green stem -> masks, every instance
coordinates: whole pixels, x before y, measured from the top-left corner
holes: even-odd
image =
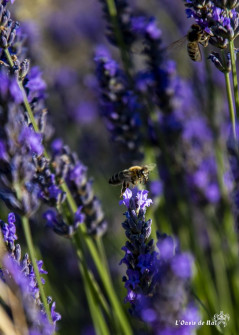
[[[79,260],[79,266],[83,280],[86,294],[89,307],[94,325],[95,331],[97,335],[108,335],[110,334],[106,323],[104,317],[100,308],[101,305],[109,316],[110,316],[110,314],[108,306],[103,297],[101,293],[94,285],[94,281],[92,281],[92,277],[90,277],[88,269],[84,257],[82,257],[82,253],[79,249],[77,252]]]
[[[238,89],[237,72],[236,68],[235,53],[234,42],[233,40],[229,42],[230,53],[231,57],[232,73],[233,84],[234,92],[234,97],[235,101],[236,111],[237,119],[239,116],[239,96]]]
[[[49,320],[51,321],[51,316],[48,303],[47,304],[47,299],[45,294],[41,280],[40,274],[38,268],[38,266],[36,260],[34,247],[33,243],[30,229],[29,222],[28,218],[25,216],[23,216],[22,219],[23,226],[25,238],[26,238],[27,245],[29,252],[31,260],[34,270],[38,286],[40,293],[41,298],[46,312]]]
[[[8,61],[11,67],[15,66],[14,65],[14,63],[12,59],[8,49],[6,49],[8,48],[4,49],[5,54]]]
[[[34,117],[30,104],[29,104],[27,96],[24,88],[22,82],[18,80],[18,85],[22,92],[23,96],[23,101],[26,109],[28,113],[30,119],[35,131],[38,132],[39,132],[39,129]],[[5,54],[11,67],[15,66],[14,65],[14,64],[8,49],[4,49]]]
[[[74,237],[73,242],[77,251],[78,261],[79,268],[83,276],[86,278],[90,288],[93,293],[94,297],[95,295],[95,301],[97,298],[97,301],[101,306],[110,320],[111,314],[109,306],[107,302],[102,294],[99,287],[94,279],[94,277],[92,273],[87,267],[86,263],[85,258],[83,255],[83,251],[82,251],[78,248],[77,247],[77,242],[78,244],[76,237],[75,239]],[[83,250],[82,246],[81,249]]]
[[[119,25],[117,18],[117,9],[114,0],[106,0],[107,5],[110,17],[111,17],[112,24],[116,38],[118,46],[120,50],[122,62],[123,62],[125,71],[130,78],[130,74],[129,70],[130,66],[130,61],[127,50],[125,44]]]
[[[106,270],[109,275],[110,273],[109,267],[108,265],[107,258],[104,247],[102,240],[102,238],[98,237],[96,237],[96,245],[98,249],[100,254],[100,258],[102,259],[105,269]]]
[[[227,72],[225,72],[224,75],[225,76],[226,88],[228,103],[230,118],[233,131],[233,135],[235,140],[236,140],[236,123],[234,109],[233,100],[232,98],[231,87],[229,73]]]
[[[112,283],[109,276],[105,270],[102,265],[102,262],[99,256],[98,251],[95,246],[93,242],[90,238],[86,236],[84,240],[88,248],[91,253],[91,255],[95,262],[96,267],[103,284],[105,290],[115,312],[118,317],[122,331],[123,335],[128,335],[132,334],[131,328],[126,317],[121,305],[119,302],[114,290]],[[82,245],[83,241],[83,234],[81,229],[76,232],[75,242],[77,245],[78,249],[80,249],[80,245]],[[82,224],[79,228],[83,228]]]

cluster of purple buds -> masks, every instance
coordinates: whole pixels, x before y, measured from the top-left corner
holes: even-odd
[[[0,280],[2,280],[11,286],[13,279],[15,285],[11,287],[14,291],[17,284],[18,289],[18,296],[20,296],[21,302],[23,307],[30,333],[46,335],[50,335],[54,333],[56,324],[61,318],[60,314],[55,311],[55,302],[52,302],[51,297],[48,297],[48,304],[52,303],[51,308],[51,315],[53,323],[50,323],[47,317],[42,303],[40,299],[40,295],[34,270],[27,253],[22,258],[21,254],[21,248],[19,244],[15,244],[16,239],[17,241],[15,222],[15,215],[11,212],[8,216],[8,223],[0,222],[1,229],[8,253],[2,260],[3,264]],[[42,261],[38,261],[37,263],[40,274],[48,274],[42,267],[43,263]],[[41,278],[43,285],[46,281],[42,278]]]
[[[133,305],[138,294],[149,294],[153,289],[152,285],[154,272],[155,256],[153,241],[154,240],[148,241],[151,233],[151,228],[152,220],[145,221],[146,208],[150,206],[153,200],[148,199],[148,190],[138,191],[135,187],[133,190],[127,189],[123,195],[123,200],[120,201],[120,204],[124,204],[127,208],[127,212],[124,213],[126,218],[122,225],[125,230],[125,233],[128,240],[123,248],[125,255],[120,264],[124,263],[127,267],[126,275],[123,280],[128,291],[125,301],[129,301]]]
[[[229,41],[234,40],[238,36],[239,32],[239,15],[235,8],[238,6],[238,1],[222,1],[200,0],[184,0],[186,8],[186,13],[188,17],[193,17],[195,20],[206,33],[210,35],[210,43],[218,48],[223,49],[227,47]]]
[[[100,236],[104,234],[107,228],[107,223],[105,220],[104,214],[99,199],[95,196],[92,185],[94,181],[87,178],[87,169],[78,158],[76,153],[71,152],[68,146],[64,146],[61,140],[57,139],[52,144],[52,159],[51,163],[54,168],[56,178],[59,184],[64,180],[65,180],[78,207],[78,210],[84,214],[88,233],[94,235]],[[54,221],[60,223],[59,227],[63,226],[63,220],[58,215],[54,216]],[[75,230],[81,220],[75,218],[72,229]],[[56,188],[56,196],[58,192]],[[77,213],[75,213],[76,217]]]
[[[123,71],[119,67],[116,61],[112,60],[108,55],[100,53],[95,57],[96,67],[97,65],[96,72],[100,89],[100,107],[102,112],[102,116],[106,119],[107,128],[111,134],[112,141],[116,143],[119,155],[125,161],[133,163],[141,161],[143,157],[141,144],[140,123],[140,113],[142,107],[138,100],[137,96],[132,91],[129,86],[128,80]]]
[[[1,125],[0,140],[0,196],[9,208],[22,215],[30,215],[35,212],[39,205],[38,196],[39,188],[32,180],[35,172],[35,167],[33,163],[32,157],[43,154],[42,138],[40,134],[36,134],[28,123],[21,105],[23,98],[22,93],[18,86],[14,76],[10,76],[6,67],[0,68],[0,79],[1,83],[0,92],[0,102],[1,108],[0,121]]]
[[[173,114],[178,107],[178,99],[177,95],[178,85],[178,78],[176,74],[176,67],[173,61],[166,60],[164,47],[163,46],[161,37],[162,33],[158,26],[155,18],[139,17],[135,17],[132,21],[132,29],[143,39],[145,47],[143,52],[147,57],[147,61],[148,69],[140,74],[136,83],[139,90],[145,92],[150,95],[151,100],[160,110],[160,111],[167,119],[163,118],[163,123],[169,123],[173,122],[173,128],[181,128]]]
[[[36,169],[33,180],[39,187],[39,191],[38,195],[41,200],[42,201],[53,207],[57,207],[66,200],[66,194],[61,189],[59,185],[62,183],[62,179],[57,179],[56,174],[52,171],[53,169],[50,165],[50,160],[42,156],[37,157],[33,157],[34,162]]]
[[[123,196],[121,203],[127,206],[126,219],[122,225],[128,240],[123,248],[125,255],[121,262],[127,265],[126,275],[123,280],[128,291],[125,301],[130,302],[131,306],[130,310],[133,315],[150,325],[154,334],[191,334],[194,330],[190,327],[184,327],[175,325],[175,320],[197,321],[198,317],[197,309],[190,301],[188,286],[192,273],[193,260],[190,254],[181,252],[175,247],[173,239],[165,234],[161,234],[157,233],[157,251],[154,245],[153,240],[149,240],[151,231],[151,220],[145,221],[146,208],[153,202],[148,197],[148,190],[139,191],[127,189]]]
[[[213,52],[209,55],[208,59],[210,59],[214,65],[215,65],[218,70],[224,73],[230,72],[231,70],[231,57],[229,52],[228,54],[227,52],[226,57],[221,57],[221,55],[217,52]]]
[[[13,43],[16,35],[16,30],[17,30],[19,26],[18,22],[14,22],[10,17],[10,13],[6,8],[6,1],[2,1],[0,7],[0,46],[2,49],[10,47]]]
[[[51,209],[46,211],[44,214],[44,217],[46,221],[48,227],[50,227],[56,233],[65,237],[72,237],[73,235],[76,231],[79,225],[79,224],[83,222],[85,218],[85,215],[81,213],[82,207],[79,207],[77,211],[74,216],[74,219],[72,223],[69,223],[65,222],[61,215],[54,210]]]

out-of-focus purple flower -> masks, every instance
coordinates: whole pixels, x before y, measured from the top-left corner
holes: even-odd
[[[54,324],[56,324],[57,321],[61,320],[61,315],[57,312],[55,310],[56,304],[57,303],[53,302],[51,308],[51,317]]]
[[[0,220],[0,223],[3,236],[4,240],[6,243],[9,251],[12,251],[14,247],[14,241],[17,240],[16,232],[15,221],[16,221],[14,213],[9,213],[8,218],[8,223],[4,223],[4,222]]]
[[[107,127],[111,135],[112,141],[116,144],[116,148],[121,159],[126,160],[128,164],[139,162],[143,157],[141,141],[140,124],[141,126],[140,112],[143,108],[138,98],[132,90],[126,76],[117,63],[109,57],[103,56],[100,54],[95,56],[96,68],[96,72],[99,84],[100,100],[100,107],[102,115],[105,118]]]
[[[19,140],[21,144],[23,144],[27,146],[29,146],[31,153],[34,154],[40,155],[42,154],[44,149],[42,143],[42,138],[41,134],[34,132],[31,128],[27,127],[23,127],[23,128],[19,136]]]
[[[24,136],[24,132],[31,132],[26,121],[23,109],[21,103],[16,98],[11,90],[12,83],[17,81],[16,80],[15,76],[11,76],[4,68],[1,67],[0,76],[4,81],[4,86],[0,85],[2,89],[0,89],[0,102],[2,107],[0,115],[1,132],[0,133],[0,141],[1,145],[0,162],[1,167],[0,172],[0,196],[9,208],[21,214],[31,214],[38,208],[39,204],[37,199],[38,187],[32,182],[35,171],[33,160],[33,152],[38,154],[42,152],[42,147],[38,140],[40,135],[35,136],[33,132],[30,136]],[[16,195],[15,188],[17,184],[21,185],[21,199]]]
[[[17,84],[16,80],[11,80],[7,74],[7,72],[5,71],[0,71],[0,80],[2,84],[1,85],[0,92],[3,98],[7,96],[6,95],[10,93],[12,100],[18,104],[20,104],[23,100],[23,96],[21,91],[18,85]]]
[[[171,263],[172,270],[174,271],[175,275],[176,275],[182,278],[188,279],[192,277],[192,266],[193,260],[191,254],[186,253],[182,253],[178,255],[175,255]]]
[[[161,181],[157,180],[155,180],[150,182],[150,191],[153,196],[153,197],[157,197],[162,195],[163,190],[163,186]]]
[[[77,222],[82,223],[84,220],[85,216],[82,212],[82,207],[84,206],[80,206],[77,210],[74,217],[74,221]]]
[[[30,334],[49,335],[54,334],[56,322],[62,318],[59,313],[55,312],[55,302],[52,303],[51,308],[51,313],[53,324],[50,323],[48,319],[42,303],[40,299],[39,289],[37,284],[36,275],[27,253],[21,260],[21,248],[19,244],[15,245],[15,240],[17,240],[15,222],[15,217],[14,213],[9,213],[8,218],[8,224],[4,224],[1,220],[1,230],[3,234],[9,254],[6,254],[3,259],[3,264],[0,280],[4,280],[8,285],[12,286],[12,279],[18,287],[18,296],[23,306]],[[37,262],[40,275],[41,274],[48,274],[43,268],[43,261],[41,260]],[[45,279],[41,278],[42,283],[45,284]],[[13,285],[11,289],[15,290],[17,288]]]
[[[160,38],[162,34],[161,30],[157,27],[156,21],[157,20],[153,19],[147,24],[145,32],[152,38],[150,39],[156,40]]]
[[[80,102],[80,103],[77,107],[74,112],[73,118],[77,121],[83,123],[81,124],[86,124],[90,123],[96,118],[97,112],[96,105],[89,101],[83,101],[85,102]]]
[[[158,235],[158,238],[157,247],[160,253],[160,258],[165,261],[172,259],[174,252],[174,243],[172,237],[165,234],[161,235]]]
[[[54,154],[56,154],[61,151],[64,145],[63,140],[60,138],[58,138],[54,140],[51,144],[51,148]]]
[[[85,174],[87,170],[87,168],[80,162],[79,162],[72,168],[69,174],[69,178],[70,180],[75,182],[77,185],[81,185],[85,178]]]
[[[74,216],[74,219],[72,223],[71,221],[71,224],[66,223],[61,215],[54,210],[50,209],[46,211],[43,215],[43,216],[46,221],[47,226],[53,229],[53,231],[60,235],[67,237],[72,237],[73,235],[76,231],[79,225],[80,224],[84,221],[85,217],[85,216],[82,212],[82,206],[80,206],[76,212]]]
[[[41,99],[45,97],[46,85],[45,81],[41,78],[42,74],[39,68],[37,67],[33,67],[29,73],[26,79],[26,82],[24,86],[27,88],[28,92],[28,97],[31,102],[34,98]]]
[[[3,0],[2,2],[4,5],[8,3],[10,1],[12,4],[16,1],[14,0]]]

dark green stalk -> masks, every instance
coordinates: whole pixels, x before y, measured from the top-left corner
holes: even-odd
[[[97,283],[94,279],[93,273],[88,269],[86,263],[85,258],[82,251],[80,251],[84,249],[81,246],[81,250],[77,247],[76,243],[80,243],[78,239],[74,237],[73,242],[77,251],[78,261],[79,268],[82,274],[86,279],[93,296],[94,296],[94,300],[99,304],[100,304],[109,319],[111,318],[111,312],[108,303],[103,296]]]
[[[25,216],[23,216],[22,219],[23,228],[25,237],[26,239],[27,245],[29,252],[31,260],[34,270],[38,286],[40,293],[41,298],[46,312],[49,320],[51,321],[51,316],[49,308],[49,305],[47,304],[47,300],[43,287],[41,280],[41,279],[36,261],[35,252],[33,243],[30,229],[29,222],[28,218]]]
[[[236,68],[235,53],[234,41],[233,40],[229,42],[230,53],[231,57],[232,73],[233,86],[234,92],[234,97],[235,101],[236,111],[237,118],[239,118],[239,98],[238,87],[237,72]]]
[[[40,292],[40,296],[42,300],[46,313],[48,317],[49,321],[51,321],[51,316],[45,293],[43,287],[38,267],[36,261],[36,256],[33,242],[28,217],[25,215],[22,216],[22,221],[25,239],[26,239],[28,249],[30,257],[32,263],[36,278],[38,287]],[[15,189],[17,196],[20,201],[21,198],[20,184],[15,184]]]
[[[130,61],[129,57],[124,40],[118,23],[117,16],[117,9],[114,0],[106,0],[107,5],[112,24],[116,38],[119,49],[121,54],[121,58],[123,63],[126,74],[130,77]]]
[[[226,72],[224,73],[226,85],[226,90],[228,102],[229,112],[231,123],[232,126],[234,139],[236,139],[237,138],[236,133],[236,124],[234,108],[232,96],[231,90],[231,86],[229,74],[230,73]]]
[[[78,248],[77,253],[79,260],[79,266],[83,280],[86,294],[89,307],[94,325],[94,328],[97,335],[110,335],[110,333],[107,325],[100,309],[101,305],[109,316],[110,316],[109,308],[100,291],[99,293],[99,288],[94,285],[94,281],[92,281],[92,276],[90,276],[89,271],[86,264],[85,259],[82,255],[81,251]]]

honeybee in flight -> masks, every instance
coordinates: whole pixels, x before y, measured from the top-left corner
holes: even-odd
[[[133,166],[129,168],[114,174],[109,180],[109,184],[116,185],[118,185],[122,184],[121,193],[121,197],[123,194],[130,185],[131,183],[134,187],[138,182],[140,183],[144,183],[148,180],[149,172],[153,170],[155,168],[156,164],[151,163],[153,164],[149,164],[142,166]]]
[[[202,57],[200,48],[199,44],[200,44],[204,47],[207,47],[209,42],[210,36],[210,35],[203,30],[198,24],[193,24],[190,30],[187,35],[177,41],[172,43],[167,49],[170,50],[183,44],[183,43],[186,39],[188,41],[187,46],[187,51],[189,56],[192,60],[197,62],[201,61]]]

